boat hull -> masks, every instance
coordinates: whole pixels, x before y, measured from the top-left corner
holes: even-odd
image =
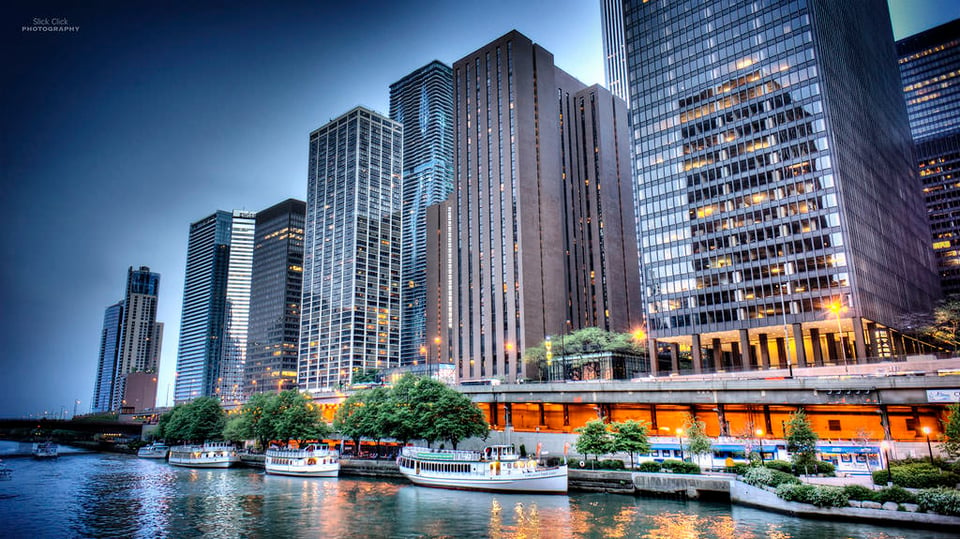
[[[331,468],[310,467],[306,466],[302,467],[284,466],[271,466],[267,465],[265,468],[266,473],[272,475],[277,475],[303,477],[337,477],[339,473],[339,464]]]
[[[222,459],[186,459],[170,458],[169,464],[180,467],[199,468],[228,468],[239,462],[238,460]]]
[[[137,453],[139,458],[150,459],[166,459],[167,457],[166,453],[162,454],[158,453],[142,454]]]
[[[498,492],[506,492],[552,494],[567,494],[567,471],[565,467],[561,467],[553,474],[542,472],[533,477],[487,476],[478,476],[474,474],[466,474],[462,477],[456,477],[451,475],[435,476],[424,474],[417,474],[412,470],[401,468],[401,472],[415,485],[447,489]]]

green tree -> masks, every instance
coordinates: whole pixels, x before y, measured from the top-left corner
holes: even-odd
[[[289,390],[280,393],[274,402],[278,403],[279,413],[272,419],[278,440],[284,441],[293,440],[297,442],[298,446],[309,440],[320,440],[330,435],[332,430],[323,419],[320,411],[304,394],[294,390]],[[265,412],[272,409],[266,407]]]
[[[211,397],[201,397],[189,403],[178,405],[161,417],[158,423],[157,436],[171,442],[194,442],[201,443],[207,440],[221,440],[226,422],[225,414],[217,398]]]
[[[228,416],[223,433],[224,439],[233,442],[243,442],[247,440],[251,440],[255,438],[249,417],[245,414],[241,412]]]
[[[638,453],[648,453],[650,450],[650,444],[647,435],[649,428],[648,423],[641,421],[630,420],[623,422],[613,423],[611,426],[613,430],[612,444],[611,449],[614,452],[625,452],[629,454],[632,468],[634,467],[634,455]]]
[[[450,388],[444,386],[435,402],[431,403],[426,407],[424,421],[425,427],[424,438],[431,442],[435,440],[445,440],[450,442],[455,451],[460,441],[472,437],[486,438],[489,432],[489,427],[484,414],[468,397]]]
[[[948,414],[946,420],[943,420],[942,449],[952,458],[960,457],[960,403],[952,403],[947,410]]]
[[[388,388],[373,388],[375,389],[358,391],[346,399],[342,405],[337,409],[334,420],[334,428],[343,436],[353,441],[358,452],[362,438],[373,439],[379,443],[379,440],[387,436],[385,415],[390,401]]]
[[[606,425],[601,419],[596,419],[588,422],[582,427],[576,428],[575,431],[579,435],[576,442],[576,448],[578,452],[587,456],[592,454],[595,455],[595,459],[612,451],[613,438],[611,434],[608,430]]]
[[[952,346],[955,353],[960,343],[960,297],[956,296],[950,296],[939,303],[934,310],[930,321],[923,329],[923,333],[935,339]]]
[[[787,451],[791,453],[791,459],[797,470],[801,469],[808,475],[810,467],[816,470],[816,445],[818,437],[812,428],[810,423],[803,410],[797,410],[790,418],[786,425],[786,435]]]
[[[712,454],[712,444],[711,440],[705,433],[706,426],[704,422],[691,414],[688,414],[684,423],[684,433],[687,439],[687,447],[689,451],[696,458],[698,465],[704,455]]]

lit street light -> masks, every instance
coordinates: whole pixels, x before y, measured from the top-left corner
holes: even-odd
[[[931,430],[929,426],[925,426],[921,429],[926,438],[930,459],[931,464],[933,464],[933,458],[932,447],[930,439],[930,434]]]

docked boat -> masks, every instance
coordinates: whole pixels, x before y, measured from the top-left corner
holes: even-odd
[[[48,441],[34,444],[32,453],[34,458],[43,459],[50,459],[59,457],[58,450],[59,452],[58,445],[54,442]]]
[[[483,451],[465,451],[437,450],[419,447],[404,447],[397,461],[401,473],[417,485],[453,489],[504,492],[558,493],[567,493],[567,465],[555,467],[543,467],[535,459],[521,459],[512,446],[506,445],[487,446]]]
[[[155,442],[140,448],[137,454],[139,458],[154,459],[166,459],[170,449],[165,443],[159,442]]]
[[[175,446],[170,449],[168,462],[172,465],[176,466],[198,468],[227,468],[240,462],[240,458],[234,446],[227,442],[206,442],[201,445],[189,445]]]
[[[265,463],[265,470],[267,474],[309,477],[335,477],[339,474],[340,464],[337,452],[331,449],[325,444],[310,445],[302,449],[270,449],[266,452]]]

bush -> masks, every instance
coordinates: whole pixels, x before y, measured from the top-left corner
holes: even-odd
[[[820,507],[847,507],[849,499],[848,496],[843,488],[827,486],[818,486],[806,484],[786,483],[777,487],[777,495],[784,500],[811,504]]]
[[[699,474],[701,471],[699,466],[695,463],[670,459],[672,460],[664,460],[661,464],[661,468],[665,471],[672,473],[685,474]]]
[[[732,466],[726,467],[725,471],[729,473],[733,473],[739,476],[743,475],[751,468],[749,464],[743,463],[737,463]]]
[[[623,470],[625,467],[623,461],[614,459],[610,460],[602,460],[597,463],[597,469],[614,470]]]
[[[796,484],[800,483],[799,479],[790,474],[776,470],[765,468],[755,467],[747,470],[743,477],[743,482],[755,486],[764,486],[777,487],[783,484]]]
[[[637,467],[637,470],[641,472],[648,472],[655,473],[661,471],[661,467],[659,462],[653,461],[648,461],[640,463]]]
[[[890,474],[893,484],[908,488],[922,488],[953,487],[960,481],[960,476],[955,473],[942,470],[925,462],[920,462],[890,467]],[[874,484],[887,484],[888,476],[886,470],[879,470],[873,473]]]
[[[932,512],[943,515],[960,516],[960,492],[954,489],[941,487],[934,489],[929,489],[921,490],[916,496],[918,505],[921,510],[928,512]]]
[[[890,501],[895,502],[899,504],[904,503],[916,503],[916,496],[911,492],[899,486],[896,485],[876,491],[877,501],[883,503]]]
[[[876,502],[880,501],[878,492],[861,485],[852,484],[843,487],[849,499],[851,500],[872,501]]]
[[[793,466],[790,462],[782,460],[771,460],[764,463],[765,467],[786,473],[793,474]]]
[[[835,477],[835,466],[833,463],[824,461],[819,461],[815,463],[816,473],[820,474],[827,477]]]

